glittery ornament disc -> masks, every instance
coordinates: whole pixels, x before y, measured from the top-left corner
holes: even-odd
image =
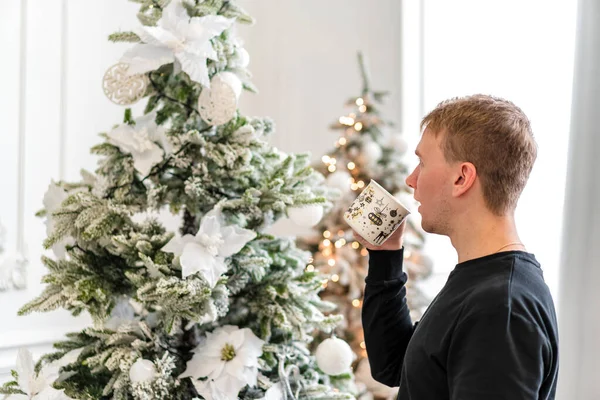
[[[145,74],[129,75],[127,73],[128,65],[124,63],[118,63],[109,68],[106,72],[103,79],[103,89],[106,96],[113,102],[120,105],[130,105],[136,102],[143,97],[149,84],[149,79]]]
[[[203,88],[198,100],[198,109],[203,119],[211,125],[215,126],[224,124],[234,117],[237,109],[238,101],[242,88],[242,84],[239,78],[234,74],[230,72],[222,72],[212,78],[210,88]]]

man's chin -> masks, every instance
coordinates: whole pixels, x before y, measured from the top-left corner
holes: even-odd
[[[437,233],[435,228],[436,227],[426,221],[422,220],[421,222],[421,226],[422,230],[426,232],[431,234],[435,234]]]

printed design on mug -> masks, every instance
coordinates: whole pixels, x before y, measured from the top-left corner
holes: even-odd
[[[399,221],[397,221],[394,219],[391,220],[386,227],[381,228],[381,229],[378,234],[375,238],[374,240],[375,244],[379,245],[383,243],[389,235],[397,229],[403,220],[401,217]],[[377,232],[372,232],[373,235]],[[396,210],[391,210],[394,211],[398,211]]]
[[[380,231],[380,232],[376,238],[375,236],[374,243],[378,245],[382,244],[389,235],[391,232]]]
[[[387,218],[387,214],[385,214],[385,210],[389,207],[387,203],[383,209],[380,209],[378,206],[374,207],[374,212],[372,212],[368,214],[368,218],[371,222],[373,224],[377,226],[381,226],[383,224],[383,220]]]
[[[367,187],[359,196],[358,198],[357,198],[359,202],[363,202],[363,201],[369,204],[371,203],[374,197],[375,193],[373,188],[371,187]]]
[[[350,206],[346,212],[345,215],[353,220],[357,220],[356,219],[363,215],[363,210],[360,206],[354,207]]]
[[[353,204],[349,207],[345,213],[346,217],[350,218],[351,220],[355,220],[362,216],[364,211],[365,203],[369,204],[372,203],[375,193],[372,187],[368,187],[360,194]],[[358,202],[358,206],[354,204]]]

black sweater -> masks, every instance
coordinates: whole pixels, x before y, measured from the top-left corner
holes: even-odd
[[[556,316],[552,299],[538,262],[532,254],[520,251],[506,251],[459,263],[451,273],[445,285],[433,301],[419,322],[413,325],[405,299],[406,274],[402,271],[403,249],[395,251],[369,251],[369,266],[362,315],[367,353],[374,379],[389,386],[400,386],[398,400],[505,400],[546,400],[555,398],[558,367],[558,337]]]

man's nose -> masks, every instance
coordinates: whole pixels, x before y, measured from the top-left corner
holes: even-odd
[[[415,184],[416,183],[414,179],[415,170],[413,170],[413,172],[407,177],[405,181],[406,185],[413,189],[416,189]]]

